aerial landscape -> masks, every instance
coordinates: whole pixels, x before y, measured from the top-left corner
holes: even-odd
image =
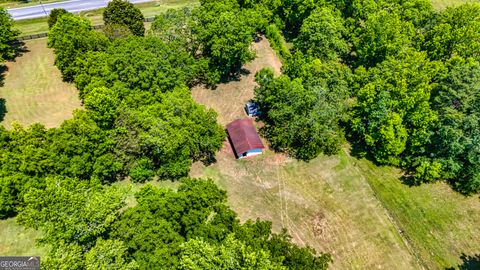
[[[28,260],[31,269],[401,269],[480,269],[480,0],[65,0],[0,0],[0,269],[20,269],[15,261]]]

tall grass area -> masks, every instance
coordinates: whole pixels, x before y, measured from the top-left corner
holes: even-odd
[[[166,11],[167,9],[176,8],[181,8],[186,6],[199,4],[197,0],[164,0],[160,1],[154,1],[135,5],[141,10],[145,17],[152,17]],[[31,19],[18,21],[14,24],[16,29],[20,30],[22,36],[31,35],[35,34],[48,32],[47,18],[38,18],[36,19]],[[92,25],[99,25],[103,24],[103,9],[96,10],[80,12],[79,15],[92,21]]]

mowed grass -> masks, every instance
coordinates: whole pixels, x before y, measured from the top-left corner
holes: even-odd
[[[0,98],[4,99],[7,111],[4,120],[0,123],[9,129],[12,123],[16,121],[23,125],[29,125],[38,122],[42,123],[47,127],[55,127],[60,125],[64,120],[72,118],[72,113],[74,109],[82,108],[78,96],[78,92],[73,84],[63,82],[59,71],[54,65],[54,58],[53,51],[47,47],[47,40],[45,39],[26,41],[26,52],[14,62],[7,62],[8,71],[4,75],[5,77],[4,86],[0,88]]]
[[[332,269],[442,269],[459,265],[461,254],[472,255],[480,253],[480,201],[476,197],[466,198],[453,191],[446,185],[441,183],[410,188],[400,182],[401,170],[388,167],[377,167],[368,161],[355,159],[349,155],[348,145],[339,155],[328,157],[322,156],[308,163],[300,162],[268,150],[266,154],[249,160],[236,161],[229,144],[225,142],[223,149],[217,155],[217,162],[208,168],[196,162],[190,176],[212,178],[228,192],[229,203],[242,220],[259,218],[273,221],[273,227],[277,231],[284,227],[288,229],[296,243],[313,246],[316,250],[331,252],[334,258]],[[274,52],[270,49],[266,40],[254,44],[258,58],[245,66],[247,72],[237,81],[219,85],[215,90],[198,87],[192,90],[194,99],[219,112],[219,122],[224,125],[237,118],[245,116],[242,110],[244,102],[253,97],[254,73],[263,67],[272,67],[279,73],[280,64]]]
[[[186,6],[199,4],[197,0],[159,0],[135,5],[141,10],[145,17],[153,17],[169,9],[174,8],[181,8]],[[14,24],[16,29],[20,30],[22,36],[31,35],[40,33],[44,33],[48,32],[47,18],[38,18],[32,19],[18,21]],[[80,12],[79,16],[89,19],[93,25],[103,25],[103,9],[96,10]]]
[[[17,224],[15,218],[12,218],[4,220],[0,220],[0,256],[42,256],[46,254],[46,250],[43,248],[37,246],[35,239],[41,236],[41,233],[32,229],[25,229],[24,227]]]
[[[390,212],[402,229],[416,251],[429,269],[435,269],[455,266],[460,264],[460,258],[462,254],[471,255],[480,254],[480,201],[478,196],[466,197],[454,192],[449,186],[444,183],[427,184],[410,188],[400,181],[401,173],[398,169],[387,167],[378,167],[370,162],[354,160],[357,166],[370,184],[380,200]]]

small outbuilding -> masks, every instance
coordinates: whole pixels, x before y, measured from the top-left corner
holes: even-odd
[[[265,148],[259,136],[253,123],[252,119],[246,118],[238,119],[234,121],[227,125],[227,130],[229,137],[230,142],[237,158],[238,159],[258,155],[263,153]]]

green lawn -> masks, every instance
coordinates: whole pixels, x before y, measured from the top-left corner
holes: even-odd
[[[399,179],[401,175],[399,170],[388,167],[378,167],[364,160],[360,161],[354,160],[355,163],[370,184],[380,200],[396,220],[418,254],[429,269],[449,267],[459,264],[459,258],[462,253],[469,255],[480,254],[480,201],[478,196],[470,197],[465,197],[453,191],[450,187],[443,183],[428,184],[415,187],[409,187],[403,184]]]
[[[11,218],[6,220],[0,220],[0,256],[42,256],[46,253],[44,248],[39,248],[35,243],[35,239],[40,236],[40,232],[30,229],[26,230],[21,226],[17,224],[15,218]]]
[[[5,77],[4,86],[0,88],[0,98],[4,99],[7,112],[1,124],[10,129],[12,123],[16,121],[24,125],[29,125],[33,123],[39,122],[44,124],[48,127],[54,127],[60,125],[63,121],[72,117],[72,113],[74,109],[82,108],[78,96],[78,92],[73,84],[63,82],[59,71],[54,65],[54,58],[53,51],[47,48],[46,39],[39,39],[26,42],[27,51],[14,62],[7,62],[8,71],[4,75]]]
[[[136,5],[141,10],[145,17],[153,17],[158,14],[164,12],[168,9],[173,8],[179,8],[190,5],[195,5],[199,2],[196,0],[164,0],[158,1],[151,1],[153,2],[144,3]],[[38,19],[33,19],[18,21],[14,24],[16,28],[21,31],[21,36],[23,36],[35,34],[48,32],[47,18],[36,18]],[[79,15],[88,19],[91,20],[93,25],[99,25],[103,24],[103,20],[102,16],[103,12],[103,9],[99,9],[97,10],[81,12]]]

